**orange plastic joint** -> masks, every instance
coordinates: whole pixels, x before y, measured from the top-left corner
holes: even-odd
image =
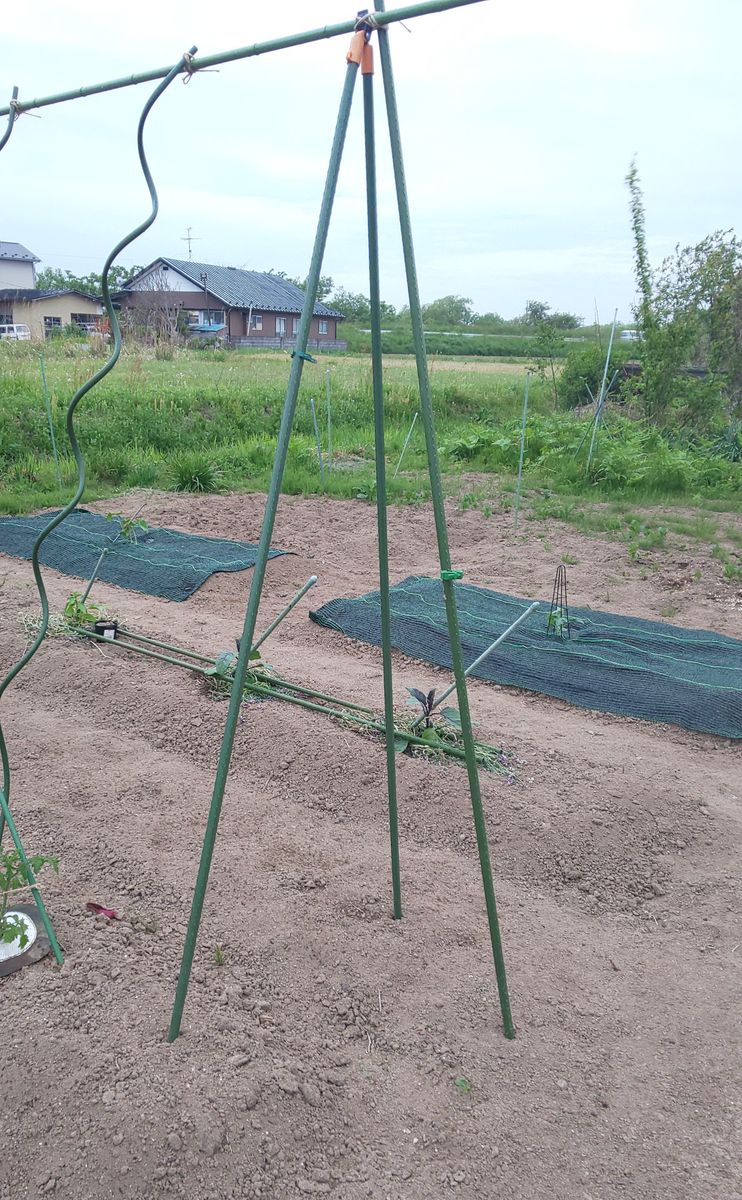
[[[363,46],[363,51],[361,67],[362,75],[374,75],[373,51],[372,46],[367,42]]]
[[[358,30],[352,37],[350,48],[346,57],[347,64],[354,63],[361,65],[365,43],[365,34],[362,30]]]

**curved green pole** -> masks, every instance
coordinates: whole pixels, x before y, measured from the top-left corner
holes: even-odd
[[[387,766],[387,780],[394,919],[401,919],[402,913],[398,827],[397,788],[395,740],[396,735],[393,692],[391,622],[386,481],[383,379],[382,367],[379,262],[373,87],[373,73],[363,75],[363,83],[369,262],[372,353],[372,381],[374,412],[377,518],[383,673]]]
[[[179,1034],[223,800],[262,591],[277,507],[297,400],[332,208],[358,68],[352,61],[347,68],[329,164],[301,317],[286,395],[249,597],[224,732],[185,941],[167,1041],[172,1042]]]
[[[48,628],[49,612],[48,599],[39,564],[39,551],[46,538],[76,507],[84,492],[86,480],[85,464],[74,426],[75,411],[81,399],[112,370],[120,355],[121,337],[119,322],[111,301],[108,279],[111,266],[118,255],[154,222],[158,211],[158,198],[143,146],[144,125],[153,106],[172,81],[183,69],[184,64],[195,51],[195,46],[171,70],[150,96],[143,109],[138,126],[137,143],[140,162],[151,199],[150,215],[114,247],[105,262],[102,274],[102,294],[114,336],[112,353],[106,362],[75,394],[69,404],[66,416],[66,428],[78,470],[78,485],[72,500],[52,518],[40,533],[32,549],[31,563],[41,603],[41,620],[37,637],[0,683],[0,700],[11,682],[33,657],[43,642]],[[35,884],[35,879],[10,812],[10,766],[4,735],[0,723],[0,758],[2,762],[3,779],[0,791],[0,842],[7,823],[30,885],[32,894],[39,911],[57,961],[63,960],[44,902]]]
[[[450,576],[452,572],[443,494],[435,431],[421,310],[392,67],[387,32],[380,27],[378,33],[394,172],[420,393],[420,408],[426,443],[432,498],[448,625],[453,671],[455,679],[473,813],[489,927],[505,1036],[512,1039],[515,1035],[510,1007],[488,845],[460,639],[454,583]],[[375,0],[376,11],[383,10],[385,0]]]
[[[18,89],[16,85],[13,89],[11,99],[8,108],[8,119],[6,129],[0,140],[0,150],[2,150],[9,139],[18,115],[17,103]]]

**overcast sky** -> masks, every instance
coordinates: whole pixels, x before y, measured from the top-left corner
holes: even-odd
[[[628,0],[608,5],[589,0],[531,0],[517,5],[486,1],[392,27],[391,39],[422,299],[457,293],[471,298],[476,310],[515,315],[533,298],[592,320],[596,301],[603,321],[618,307],[620,319],[630,320],[634,289],[626,172],[636,154],[645,195],[648,238],[653,261],[720,228],[741,227],[739,55],[742,38],[741,0]],[[223,66],[184,85],[177,80],[153,110],[145,140],[161,201],[159,220],[121,259],[129,266],[161,255],[187,258],[186,227],[192,226],[194,260],[306,275],[344,72],[348,39],[343,37]],[[147,213],[148,199],[136,158],[136,120],[152,84],[52,107],[20,119],[0,159],[2,210],[0,239],[21,241],[47,264],[83,273],[100,269],[110,247]],[[335,0],[265,4],[182,0],[127,0],[126,4],[81,5],[70,0],[37,0],[4,5],[0,51],[0,95],[8,97],[15,83],[25,99],[173,63],[194,43],[203,55],[349,19],[354,9]],[[361,87],[358,83],[324,268],[337,284],[367,293]],[[379,75],[377,89],[382,295],[397,306],[406,299]]]

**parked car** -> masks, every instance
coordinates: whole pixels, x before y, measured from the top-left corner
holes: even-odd
[[[6,338],[14,340],[30,340],[31,336],[29,327],[25,324],[5,324],[0,326],[0,338]]]
[[[625,342],[633,342],[642,340],[642,334],[639,330],[633,329],[625,329],[620,332],[619,340]]]

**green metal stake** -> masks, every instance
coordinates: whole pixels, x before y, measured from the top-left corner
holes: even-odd
[[[268,494],[234,678],[188,926],[167,1040],[171,1042],[179,1035],[214,848],[249,660],[287,454],[320,274],[358,68],[358,63],[350,62],[347,67],[305,294],[304,302],[286,395]]]
[[[111,266],[120,253],[155,221],[158,210],[158,196],[145,154],[143,136],[147,118],[157,100],[183,70],[186,63],[197,51],[195,46],[173,67],[144,104],[137,130],[137,146],[140,163],[151,200],[150,213],[138,226],[117,243],[105,261],[102,273],[102,297],[110,320],[114,338],[114,345],[107,361],[76,391],[67,408],[66,429],[78,470],[78,487],[73,497],[64,508],[57,513],[40,532],[32,548],[31,559],[33,573],[41,604],[41,619],[37,636],[0,682],[0,700],[9,685],[35,655],[46,636],[49,618],[48,598],[39,564],[39,551],[45,539],[76,507],[84,492],[86,479],[85,463],[75,431],[74,416],[78,405],[84,396],[113,369],[119,357],[122,343],[119,323],[111,300],[108,279]],[[10,813],[10,766],[4,734],[0,722],[0,761],[2,765],[2,788],[0,792],[0,843],[7,822],[20,855],[24,853]],[[42,900],[38,904],[50,945],[55,946],[56,940],[50,920]],[[18,110],[14,106],[5,137],[0,142],[0,150],[4,146],[13,127],[13,119]],[[17,88],[11,104],[16,104]],[[57,945],[55,956],[60,959]]]
[[[402,913],[399,847],[392,654],[385,449],[383,378],[382,369],[380,291],[373,89],[373,74],[364,72],[363,84],[370,293],[372,351],[372,386],[374,405],[376,490],[384,703],[387,763],[387,781],[394,919],[401,919]]]
[[[423,327],[397,109],[388,36],[383,28],[378,33],[396,188],[421,403],[421,414],[425,435],[437,540],[446,606],[453,671],[455,679],[473,813],[493,956],[505,1036],[514,1039],[515,1031],[511,1014],[482,801],[460,640],[455,592],[453,580],[459,573],[452,571],[442,485],[435,433]],[[385,0],[375,0],[376,11],[383,11]]]
[[[0,140],[0,151],[3,149],[10,137],[17,117],[19,115],[17,107],[18,99],[18,87],[14,86],[9,104],[4,112],[8,114],[8,119],[5,130]]]
[[[311,397],[310,404],[317,448],[321,484],[324,488],[325,477],[319,430],[317,418],[315,400]]]
[[[54,430],[50,399],[45,370],[44,354],[40,354],[39,357],[43,389],[43,395],[49,424],[50,436],[58,485],[61,490],[62,482],[59,461]]]
[[[502,642],[539,606],[539,602],[533,602],[524,612],[467,667],[464,673],[466,678],[483,662],[487,659]],[[440,706],[457,687],[455,680],[450,686],[437,696],[430,713],[441,707]],[[425,718],[422,716],[414,722],[412,728],[417,728]]]
[[[59,945],[49,916],[41,894],[36,885],[36,880],[15,825],[6,797],[5,791],[0,788],[0,808],[4,821],[7,825],[22,864],[25,868],[30,891],[41,916],[43,925],[56,961],[61,965],[64,961],[63,955]]]
[[[330,370],[326,369],[326,404],[327,426],[327,435],[328,441],[327,456],[328,472],[332,474],[333,468],[332,431],[331,406],[331,385]]]
[[[393,479],[396,479],[401,468],[402,462],[413,433],[416,423],[418,419],[419,413],[416,411],[401,452],[400,457],[393,475]]]
[[[252,652],[256,651],[267,639],[270,635],[293,609],[317,581],[317,575],[312,575],[296,593],[289,602],[277,615],[262,634],[255,642],[252,647]]]
[[[526,371],[524,403],[522,422],[520,453],[517,480],[513,532],[517,532],[521,496],[522,474],[524,455],[526,428],[529,393],[529,385],[530,373]]]
[[[601,419],[606,396],[606,384],[617,320],[617,308],[614,315],[600,390],[596,405],[593,424],[593,429],[587,458],[586,469],[589,472],[598,426]]]

